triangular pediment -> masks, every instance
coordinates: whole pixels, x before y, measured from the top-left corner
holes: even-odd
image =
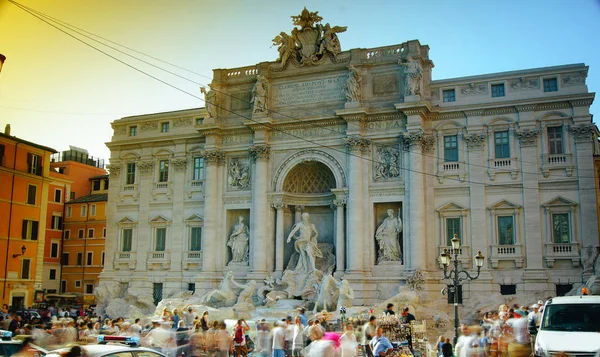
[[[453,202],[448,202],[437,209],[438,212],[464,211],[467,210],[466,208],[460,205]]]
[[[187,222],[203,222],[204,220],[204,218],[200,215],[196,213],[194,213],[186,219],[184,220]]]
[[[161,215],[159,215],[150,220],[151,223],[167,223],[171,221],[165,217]]]
[[[544,207],[548,207],[567,206],[571,207],[579,205],[575,202],[560,196],[557,197],[547,202],[542,205]]]
[[[116,223],[121,224],[131,224],[138,223],[130,217],[129,216],[125,216],[120,220]]]
[[[503,199],[492,205],[488,208],[493,210],[496,209],[518,209],[522,207],[519,205]]]

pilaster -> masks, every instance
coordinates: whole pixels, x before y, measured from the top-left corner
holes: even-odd
[[[255,145],[250,148],[250,154],[254,162],[254,169],[252,193],[251,226],[250,251],[251,273],[254,278],[263,278],[267,273],[267,243],[269,222],[268,221],[269,216],[267,191],[268,181],[268,162],[270,155],[270,147],[267,145]]]
[[[223,150],[207,150],[202,153],[206,167],[205,174],[205,185],[206,189],[205,194],[204,224],[202,241],[203,245],[203,258],[202,271],[209,274],[214,274],[216,271],[216,260],[218,253],[218,249],[217,245],[218,239],[217,235],[219,212],[214,208],[218,206],[219,177],[218,166],[224,165],[225,161],[225,154]]]

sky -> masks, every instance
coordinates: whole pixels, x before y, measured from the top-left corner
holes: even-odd
[[[235,68],[278,59],[277,50],[270,41],[282,31],[290,32],[293,27],[290,16],[299,14],[304,6],[323,17],[323,22],[349,28],[338,36],[343,50],[393,45],[416,39],[430,46],[430,58],[434,61],[433,80],[583,62],[590,67],[587,82],[589,92],[600,91],[600,0],[440,1],[427,0],[361,1],[347,0],[307,1],[267,0],[196,0],[16,0],[21,4],[94,34],[197,73],[192,74],[131,52],[130,53],[199,83],[209,84],[213,68]],[[104,143],[111,141],[111,122],[125,116],[201,107],[204,103],[140,73],[68,36],[17,7],[7,0],[0,0],[0,53],[8,57],[0,74],[0,131],[10,122],[12,135],[63,151],[71,145],[84,148],[93,156],[108,159],[111,155]],[[83,38],[109,54],[173,85],[200,97],[199,85],[176,77]],[[600,110],[598,98],[591,108],[592,115]]]

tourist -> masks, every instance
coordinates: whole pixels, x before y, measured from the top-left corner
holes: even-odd
[[[131,327],[131,331],[134,336],[141,336],[142,332],[142,327],[140,323],[140,319],[138,318],[137,317],[134,321],[134,323]]]
[[[306,327],[308,326],[308,320],[305,314],[305,309],[304,307],[300,307],[296,310],[298,310],[300,319],[303,326]]]
[[[194,327],[194,320],[196,319],[197,315],[194,311],[191,305],[188,305],[187,309],[188,310],[183,313],[183,320],[185,324],[185,327],[192,328]],[[208,326],[207,324],[207,328],[208,330]]]
[[[207,352],[207,347],[206,343],[205,334],[201,329],[200,323],[199,323],[194,326],[194,330],[190,337],[190,342],[189,340],[190,346],[189,351],[191,357],[196,357],[205,356]]]
[[[181,319],[180,315],[179,317],[179,313],[178,309],[174,309],[172,313],[171,319],[172,323],[172,327],[174,330],[178,328],[179,326],[179,322]]]
[[[434,349],[436,350],[437,354],[437,356],[442,356],[442,346],[445,342],[445,337],[442,335],[440,335],[438,341]]]
[[[388,303],[385,311],[384,312],[385,314],[390,315],[395,315],[395,313],[393,309],[394,305],[395,304],[389,303]]]
[[[236,356],[248,356],[248,350],[246,338],[246,333],[251,329],[247,323],[244,319],[239,319],[234,329],[233,336],[233,342],[236,354]]]
[[[358,352],[358,344],[356,336],[354,332],[354,325],[351,323],[347,323],[345,327],[345,331],[342,335],[339,340],[340,342],[340,346],[339,357],[352,357],[357,356]]]
[[[207,347],[211,356],[217,355],[216,354],[218,350],[218,341],[217,336],[219,332],[219,322],[215,320],[215,321],[212,322],[212,326],[205,332],[206,337],[205,337],[207,345]]]
[[[508,344],[508,353],[510,357],[528,357],[531,353],[530,337],[528,331],[528,322],[524,311],[519,309],[514,311],[514,317],[505,323],[511,328],[514,340]]]
[[[373,354],[371,350],[370,345],[371,340],[375,337],[376,333],[376,320],[375,316],[370,316],[369,322],[364,325],[363,330],[363,337],[362,341],[363,349],[367,357],[373,357]]]
[[[223,321],[218,324],[219,328],[215,336],[217,344],[217,352],[216,357],[229,357],[229,351],[232,350],[232,338],[226,330],[226,325]]]
[[[444,342],[441,347],[441,352],[442,352],[441,356],[446,357],[452,357],[453,355],[452,345],[449,338],[446,338]]]
[[[257,328],[256,339],[256,343],[254,352],[253,356],[270,357],[271,355],[271,351],[272,343],[270,340],[270,331],[265,319],[263,318],[256,322]]]
[[[205,332],[209,330],[210,326],[209,322],[208,311],[204,311],[200,320],[201,320],[201,329]]]
[[[296,316],[295,321],[293,326],[292,347],[292,352],[293,356],[297,357],[301,356],[301,352],[304,347],[304,326],[300,316]]]
[[[376,330],[376,336],[370,341],[369,346],[371,350],[373,356],[386,356],[394,348],[390,342],[383,334],[383,328],[379,327]]]
[[[410,324],[411,322],[416,320],[415,316],[410,313],[409,311],[409,307],[408,306],[404,308],[402,312],[402,319],[403,323]]]
[[[292,322],[292,318],[291,316],[287,316],[284,321],[285,337],[285,344],[286,356],[292,356],[293,346],[294,329],[294,325]]]
[[[272,336],[273,340],[272,345],[272,357],[285,357],[285,330],[281,322],[278,321],[274,323],[274,327],[272,331]]]
[[[175,343],[175,334],[170,327],[170,322],[166,321],[161,321],[160,326],[151,330],[144,338],[141,342],[144,345],[154,349],[164,354],[168,355],[169,350]]]

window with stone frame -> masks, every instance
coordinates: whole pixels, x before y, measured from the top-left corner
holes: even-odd
[[[497,216],[497,225],[498,243],[501,245],[515,245],[514,224],[514,218],[511,214],[511,216]]]
[[[444,151],[444,162],[457,162],[459,157],[458,152],[458,135],[446,135],[443,137]]]
[[[131,228],[123,228],[121,231],[121,251],[126,252],[130,252],[132,249],[133,229]]]
[[[461,238],[462,233],[461,228],[461,218],[459,217],[448,217],[450,218],[446,218],[446,243],[447,247],[452,245],[451,241],[456,233],[460,240]]]
[[[570,221],[568,213],[556,213],[552,215],[552,243],[571,243],[570,230]]]
[[[574,243],[577,241],[574,236],[574,229],[572,221],[577,208],[577,203],[563,197],[559,196],[541,205],[543,206],[547,217],[547,229],[549,233],[549,236],[546,242],[554,244],[565,244]]]
[[[493,231],[495,235],[492,240],[492,245],[509,246],[514,246],[518,245],[520,250],[521,234],[521,221],[522,207],[506,200],[502,200],[489,207],[492,226]]]
[[[202,157],[196,156],[198,157],[193,157],[192,181],[199,181],[204,179],[204,160]]]
[[[548,142],[548,153],[552,155],[559,155],[564,153],[563,136],[563,126],[552,126],[547,128]]]
[[[169,161],[167,160],[161,160],[159,161],[158,172],[158,182],[168,182],[169,176]]]
[[[132,162],[126,164],[126,174],[125,176],[126,180],[125,184],[127,185],[131,185],[135,184],[136,180],[136,163]]]
[[[437,209],[439,217],[440,234],[439,245],[440,254],[443,250],[451,247],[451,240],[456,233],[461,241],[461,261],[466,264],[469,264],[472,259],[470,249],[469,242],[465,237],[469,237],[468,225],[465,223],[468,221],[469,213],[468,209],[454,202],[449,202]]]
[[[455,90],[453,89],[442,90],[443,96],[443,102],[455,102]]]
[[[498,131],[494,132],[494,154],[496,159],[510,158],[510,151],[509,134],[508,129],[504,131]]]
[[[167,228],[165,227],[159,227],[155,229],[154,251],[165,251],[166,249],[166,242]]]
[[[190,227],[190,235],[189,250],[192,251],[201,251],[202,249],[202,227]]]
[[[185,223],[187,234],[187,246],[188,256],[197,258],[199,253],[202,251],[202,243],[203,217],[198,214],[194,214],[185,219]]]

